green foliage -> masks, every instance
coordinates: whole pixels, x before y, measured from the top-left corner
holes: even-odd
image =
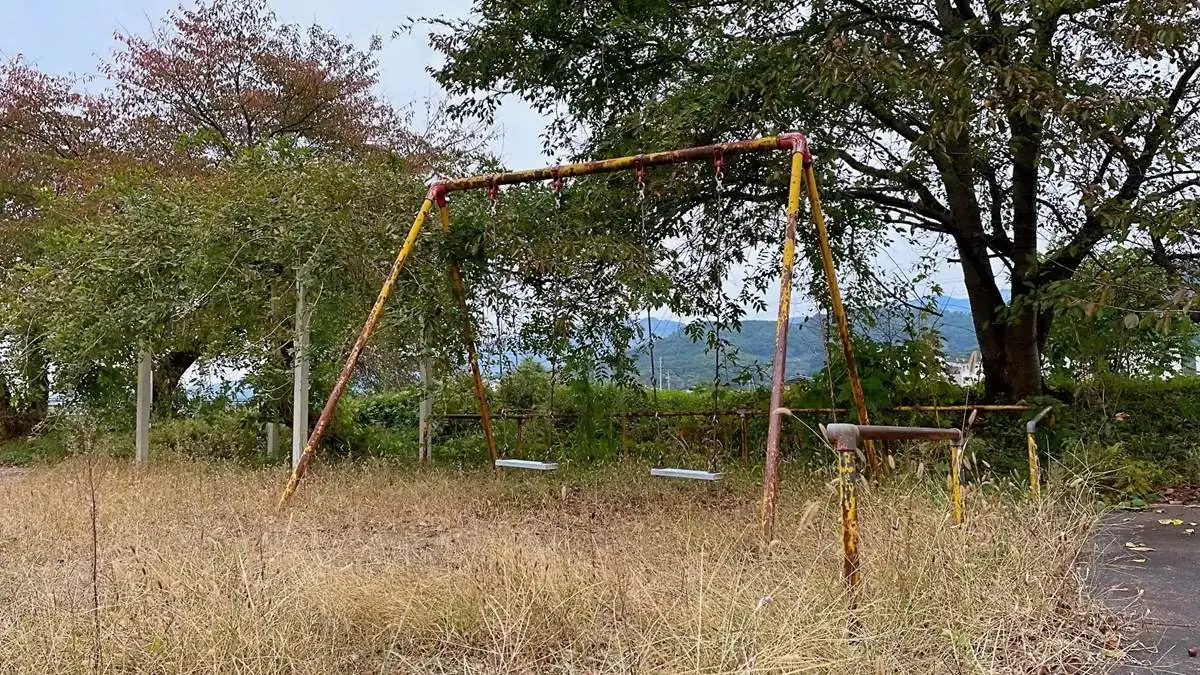
[[[1165,268],[1194,264],[1197,186],[1193,178],[1200,119],[1191,103],[1200,91],[1199,9],[1187,0],[1167,0],[1149,8],[1131,0],[994,6],[981,2],[906,5],[887,0],[840,0],[783,5],[769,0],[582,2],[476,0],[469,18],[436,21],[432,45],[446,57],[434,75],[455,99],[454,113],[491,119],[503,96],[516,95],[554,116],[547,143],[580,156],[598,157],[709,143],[789,130],[810,133],[841,268],[868,282],[877,278],[873,258],[895,242],[952,242],[970,292],[990,395],[1018,398],[1041,392],[1038,332],[1053,323],[1053,285],[1071,278],[1089,254],[1115,244],[1147,243]],[[655,242],[675,236],[704,252],[774,250],[786,175],[780,158],[742,157],[727,169],[725,183],[736,198],[722,205],[692,167],[652,177],[648,229]],[[753,260],[743,307],[752,305],[774,271],[774,257]],[[931,258],[915,266],[912,283],[921,283],[945,248],[924,245]],[[852,297],[877,299],[896,290],[865,282]],[[812,262],[817,254],[809,228],[801,228],[801,254]],[[805,278],[815,296],[825,295],[819,274]],[[716,303],[704,303],[703,311],[679,311],[687,316],[712,316]],[[688,268],[695,278],[708,275],[709,263]]]
[[[1180,306],[1180,300],[1193,296],[1186,285],[1139,252],[1123,248],[1117,248],[1084,265],[1077,277],[1054,288],[1061,310],[1050,334],[1045,352],[1052,379],[1081,380],[1095,374],[1160,377],[1170,373],[1182,362],[1195,362],[1200,333],[1192,321],[1188,306]]]
[[[47,434],[34,436],[28,436],[9,441],[0,442],[0,466],[15,465],[21,466],[56,462],[71,455],[70,436],[64,431],[56,430]]]
[[[264,454],[266,443],[261,420],[253,411],[245,408],[234,408],[197,417],[160,420],[151,427],[151,453],[162,452],[188,457],[250,460]],[[132,443],[128,441],[126,447],[131,447]],[[286,445],[286,441],[281,440],[281,445]]]

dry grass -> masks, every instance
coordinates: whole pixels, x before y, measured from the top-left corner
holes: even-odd
[[[425,473],[383,466],[323,468],[303,487],[294,508],[277,516],[271,506],[282,477],[279,471],[253,471],[214,464],[162,463],[143,474],[103,461],[96,471],[99,499],[101,670],[108,672],[360,673],[823,672],[845,673],[1090,672],[1101,669],[1099,615],[1081,598],[1072,573],[1075,556],[1096,515],[1086,508],[969,495],[970,524],[952,528],[936,486],[915,482],[873,490],[861,503],[866,584],[856,643],[845,639],[849,617],[840,578],[836,493],[817,481],[785,490],[780,517],[782,537],[766,561],[755,553],[758,491],[748,477],[719,485],[653,481],[639,472],[612,470],[583,477]],[[91,529],[86,461],[76,460],[0,485],[0,670],[7,674],[92,671]]]

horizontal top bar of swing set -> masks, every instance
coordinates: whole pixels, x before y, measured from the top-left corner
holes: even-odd
[[[886,412],[967,412],[971,411],[1017,413],[1032,410],[1029,406],[1009,404],[982,404],[980,405],[949,405],[943,406],[921,405],[895,406],[885,409]],[[613,413],[610,417],[627,418],[678,417],[710,417],[767,416],[767,410],[740,410],[734,409],[721,411],[643,411],[619,413]],[[490,415],[492,419],[534,419],[550,417],[544,413],[511,413],[497,412]],[[792,414],[828,414],[849,412],[847,408],[788,408]],[[449,413],[439,416],[444,419],[480,419],[480,413]],[[579,416],[575,413],[558,413],[553,416],[559,418],[569,418]]]
[[[435,199],[440,195],[450,192],[613,172],[657,166],[678,164],[724,156],[781,150],[803,154],[806,164],[812,161],[806,137],[799,133],[787,133],[763,138],[634,155],[616,158],[560,165],[528,170],[480,175],[461,178],[436,181],[430,188],[430,198]]]

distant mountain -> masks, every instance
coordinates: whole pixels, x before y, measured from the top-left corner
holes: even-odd
[[[687,388],[712,381],[716,364],[714,351],[709,350],[705,340],[695,342],[681,329],[664,337],[657,333],[654,348],[655,372],[661,371],[663,385],[673,388]],[[936,331],[943,337],[943,352],[949,358],[964,358],[977,348],[971,314],[957,311],[943,311],[942,316],[918,314],[906,310],[880,319],[865,331],[872,339],[889,342],[907,339],[906,321],[911,320]],[[775,334],[775,322],[763,320],[743,321],[740,332],[722,334],[722,338],[732,347],[722,350],[722,375],[726,379],[747,366],[756,375],[755,380],[766,381],[773,358]],[[787,353],[787,372],[792,376],[809,376],[824,367],[826,358],[820,318],[806,317],[794,321],[790,328]],[[635,347],[638,369],[644,381],[649,384],[651,369],[645,343]],[[731,370],[728,364],[732,361],[735,368]],[[861,325],[854,330],[864,330]]]

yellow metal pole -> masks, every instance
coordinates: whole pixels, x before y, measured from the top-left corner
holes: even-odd
[[[1031,496],[1035,499],[1040,498],[1040,471],[1036,440],[1035,436],[1038,424],[1054,409],[1051,405],[1042,410],[1030,420],[1026,424],[1027,447],[1030,478],[1030,488]]]
[[[1030,480],[1030,489],[1031,497],[1035,499],[1040,498],[1040,475],[1039,460],[1037,452],[1037,446],[1034,433],[1027,433],[1027,446]]]
[[[961,467],[963,448],[962,443],[951,443],[950,477],[953,517],[955,524],[961,524],[963,520],[963,498],[961,480]]]
[[[348,385],[360,357],[382,314],[384,308],[393,291],[403,266],[414,249],[418,236],[435,200],[440,193],[436,188],[431,188],[418,213],[366,320],[357,339],[348,356],[332,391],[277,503],[278,508],[285,506],[294,493],[306,473],[307,468],[331,420],[338,403]],[[301,429],[292,433],[302,433]]]
[[[807,187],[813,222],[816,228],[821,251],[823,267],[829,290],[832,308],[837,322],[840,340],[842,344],[849,379],[857,413],[857,417],[859,425],[869,425],[869,417],[852,344],[848,320],[841,296],[814,171],[810,160],[804,167],[805,182]],[[872,475],[879,475],[881,468],[872,440],[866,440],[864,448],[870,470]]]
[[[772,385],[768,415],[768,428],[765,458],[763,496],[761,515],[762,546],[765,552],[774,539],[779,478],[779,443],[781,432],[781,419],[782,397],[786,372],[786,354],[795,251],[796,233],[803,166],[807,153],[807,145],[798,144],[793,148],[788,198],[787,218],[781,266],[779,300],[776,328]]]
[[[855,449],[837,452],[839,484],[839,498],[842,516],[843,576],[848,587],[850,606],[852,610],[856,607],[861,581],[859,553],[859,530],[856,495],[856,468],[854,464]]]
[[[860,437],[860,427],[850,424],[833,423],[824,428],[825,438],[832,442],[837,457],[838,489],[841,512],[841,528],[843,552],[843,579],[847,586],[849,610],[853,611],[857,606],[861,584],[861,571],[859,549],[859,524],[857,510],[856,490],[857,472],[855,465],[855,458]],[[855,626],[852,618],[851,632],[855,632]]]
[[[466,302],[466,292],[458,262],[451,262],[449,272],[456,300],[464,313],[466,322],[463,329],[463,335],[466,346],[482,426],[493,468],[498,457],[497,449],[491,422],[490,410],[477,356],[474,326],[469,315],[469,309]],[[444,193],[440,193],[438,201],[439,215],[443,231],[448,233],[451,227]]]

